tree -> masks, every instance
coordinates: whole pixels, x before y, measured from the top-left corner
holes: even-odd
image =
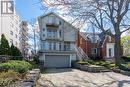
[[[57,7],[57,9],[64,10],[65,13],[66,11],[66,14],[74,18],[73,23],[77,24],[78,27],[80,23],[81,24],[87,24],[92,26],[93,27],[98,29],[106,34],[110,35],[111,36],[115,36],[115,64],[120,67],[121,61],[120,62],[122,54],[121,47],[121,37],[122,33],[130,29],[130,24],[129,26],[130,20],[129,15],[130,11],[129,8],[130,4],[129,3],[130,1],[128,0],[44,0],[44,1],[42,0],[42,4],[46,4],[49,7]],[[109,30],[112,32],[107,32]]]
[[[8,41],[4,35],[3,33],[1,36],[1,38],[0,51],[0,55],[10,55],[10,47]]]
[[[126,56],[130,56],[130,35],[126,35],[127,36],[123,36],[121,39],[121,43],[123,46],[124,55]]]
[[[19,49],[12,44],[11,47],[11,55],[13,60],[22,60],[23,58],[21,53]]]

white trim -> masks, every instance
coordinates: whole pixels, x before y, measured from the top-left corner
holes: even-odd
[[[72,65],[71,66],[72,61],[72,55],[70,55],[70,68]]]

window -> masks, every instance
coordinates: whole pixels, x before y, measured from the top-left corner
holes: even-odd
[[[91,51],[92,54],[97,54],[97,48],[92,48]]]
[[[53,50],[56,50],[56,42],[54,42],[53,45]]]
[[[56,42],[49,42],[48,44],[50,45],[48,45],[49,47],[48,46],[49,50],[56,50]]]
[[[109,57],[112,57],[112,48],[109,48]]]
[[[55,30],[48,29],[47,34],[47,36],[53,38],[57,37],[57,31]]]
[[[59,31],[60,35],[61,38],[62,34],[61,30],[60,29],[60,33]]]
[[[13,31],[10,31],[10,34],[13,35]]]
[[[62,47],[60,42],[59,45],[59,50],[62,50]]]
[[[63,23],[60,21],[59,24],[60,25]]]
[[[13,40],[11,39],[10,38],[10,43],[13,44]]]
[[[49,50],[52,50],[52,44],[53,43],[49,42]]]
[[[64,49],[65,51],[69,51],[70,49],[70,42],[65,42],[64,45]]]
[[[42,44],[42,49],[44,49],[45,51],[46,43],[44,40]]]
[[[45,37],[45,34],[43,34],[43,37]]]

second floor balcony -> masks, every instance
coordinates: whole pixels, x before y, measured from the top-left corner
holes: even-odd
[[[50,44],[45,44],[45,46],[42,46],[41,51],[42,52],[75,52],[75,45],[73,44],[61,44],[63,45],[59,44],[53,43],[55,44],[52,43]]]

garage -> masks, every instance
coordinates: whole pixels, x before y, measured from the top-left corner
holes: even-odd
[[[45,60],[44,64],[46,68],[64,68],[71,67],[70,56],[71,55],[45,55]]]

